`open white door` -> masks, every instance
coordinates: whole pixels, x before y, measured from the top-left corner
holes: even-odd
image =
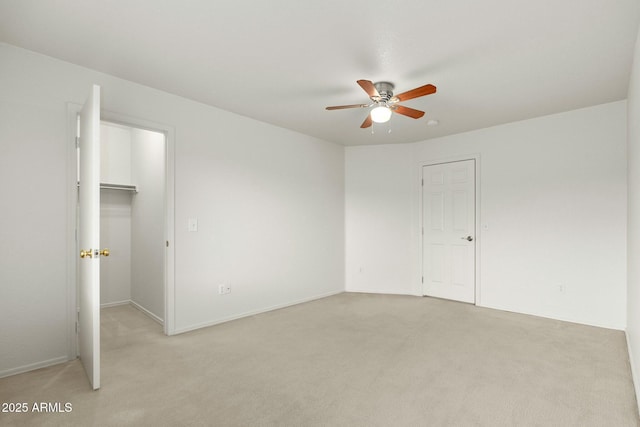
[[[79,115],[79,245],[80,249],[79,288],[79,318],[78,327],[79,355],[94,391],[100,387],[100,251],[100,115],[100,87],[95,84]]]

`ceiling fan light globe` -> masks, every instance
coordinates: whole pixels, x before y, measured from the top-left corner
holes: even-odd
[[[370,114],[373,121],[377,123],[384,123],[390,120],[392,112],[388,107],[383,106],[379,106],[372,109]]]

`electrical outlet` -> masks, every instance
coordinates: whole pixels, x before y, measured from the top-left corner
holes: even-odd
[[[222,295],[228,294],[231,292],[231,288],[230,285],[221,284],[220,286],[219,284],[219,294]]]

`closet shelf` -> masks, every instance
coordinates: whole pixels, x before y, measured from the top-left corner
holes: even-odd
[[[100,183],[100,189],[119,190],[130,191],[136,193],[139,191],[135,185],[117,184],[104,183]],[[78,182],[77,186],[79,187],[80,185]]]

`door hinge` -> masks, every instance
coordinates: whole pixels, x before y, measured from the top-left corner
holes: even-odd
[[[421,280],[422,283],[424,283],[424,277],[422,277]]]
[[[421,179],[421,185],[424,186],[424,179]]]
[[[169,241],[166,241],[166,247],[169,247]]]
[[[80,142],[79,143],[80,138],[81,137],[77,136],[75,138],[75,144],[76,148],[79,148]]]

